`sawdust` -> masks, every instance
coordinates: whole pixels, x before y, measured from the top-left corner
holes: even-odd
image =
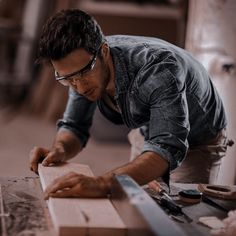
[[[33,180],[26,181],[24,178],[19,180],[12,180],[4,181],[3,187],[4,207],[4,212],[11,214],[7,217],[5,217],[7,236],[36,236],[38,232],[47,231],[48,227],[47,222],[45,216],[45,210],[42,204],[41,198],[37,194],[36,187],[32,188],[33,184]],[[0,224],[0,236],[2,231]]]

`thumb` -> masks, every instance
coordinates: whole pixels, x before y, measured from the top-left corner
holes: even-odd
[[[52,163],[58,162],[56,160],[56,158],[55,153],[51,152],[49,152],[47,156],[45,158],[42,163],[43,166],[48,166]]]

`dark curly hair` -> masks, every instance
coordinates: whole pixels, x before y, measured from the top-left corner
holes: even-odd
[[[80,48],[84,48],[88,53],[94,54],[105,40],[103,33],[100,27],[93,17],[86,13],[80,10],[76,9],[69,9],[67,10],[63,10],[56,14],[50,18],[48,20],[44,26],[40,38],[39,43],[38,58],[37,62],[40,62],[44,60],[58,60],[64,57],[71,52],[76,49]]]

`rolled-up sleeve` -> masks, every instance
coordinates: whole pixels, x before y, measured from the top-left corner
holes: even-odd
[[[178,71],[178,66],[172,62],[159,66],[152,65],[143,75],[144,76],[148,74],[148,78],[145,82],[140,90],[142,92],[141,96],[150,107],[150,118],[147,131],[145,137],[145,143],[141,152],[152,151],[158,154],[169,162],[169,169],[172,170],[179,166],[181,162],[185,157],[188,149],[188,143],[187,139],[189,130],[188,107],[186,97],[186,88],[184,80],[181,79],[181,71]]]
[[[85,147],[90,135],[89,134],[89,130],[92,124],[93,115],[96,107],[96,103],[92,102],[80,95],[75,91],[71,88],[70,88],[69,92],[69,96],[65,112],[62,119],[58,120],[57,124],[58,130],[68,130],[75,134],[79,139],[81,143],[82,147]]]

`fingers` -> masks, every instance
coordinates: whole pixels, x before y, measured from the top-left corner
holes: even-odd
[[[48,166],[52,163],[56,163],[60,162],[60,160],[59,155],[58,155],[54,152],[49,152],[45,158],[42,163],[43,166]]]
[[[38,174],[38,163],[42,162],[43,167],[44,166],[48,166],[53,163],[58,163],[62,161],[65,156],[65,153],[63,152],[59,152],[57,149],[50,151],[47,149],[39,147],[35,147],[31,150],[30,155],[30,169],[36,173]]]
[[[45,157],[49,152],[50,151],[44,148],[36,147],[35,147],[31,150],[30,155],[30,169],[36,173],[38,173],[38,163],[40,163]]]
[[[46,200],[50,197],[59,198],[74,197],[75,197],[75,193],[73,192],[75,192],[73,188],[69,189],[66,189],[52,193],[49,193],[46,199],[45,197],[45,201]],[[77,197],[80,195],[76,195]]]
[[[150,188],[158,192],[160,191],[161,187],[161,185],[155,180],[152,181],[148,183],[149,188]]]
[[[54,180],[46,189],[44,194],[44,198],[47,199],[50,197],[63,197],[74,196],[75,194],[73,191],[73,187],[74,187],[78,184],[79,180],[79,175],[73,172],[72,172],[68,174],[60,177]],[[77,188],[76,190],[78,190]]]
[[[68,174],[60,177],[53,181],[53,183],[48,186],[45,191],[44,196],[45,200],[46,200],[50,197],[106,197],[108,192],[107,187],[104,187],[104,181],[99,181],[98,178],[87,176],[73,172],[72,172]]]

